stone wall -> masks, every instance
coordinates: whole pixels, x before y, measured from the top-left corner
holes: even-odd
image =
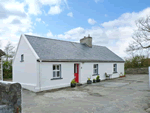
[[[20,84],[18,83],[4,82],[0,82],[0,113],[21,113],[22,109],[21,104],[21,93],[22,89]]]
[[[128,74],[148,74],[148,67],[143,67],[145,68],[129,68],[125,70],[125,73]]]

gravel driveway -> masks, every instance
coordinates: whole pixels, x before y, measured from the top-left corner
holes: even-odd
[[[149,79],[148,75],[127,75],[127,77],[103,81],[99,83],[94,83],[91,85],[86,85],[79,86],[75,88],[67,88],[55,91],[43,92],[39,93],[35,93],[25,90],[23,90],[23,113],[147,113],[146,111],[150,106],[150,89],[148,86],[148,79]]]

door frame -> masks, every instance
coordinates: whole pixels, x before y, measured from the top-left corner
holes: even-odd
[[[74,65],[77,64],[78,64],[78,72],[79,70],[78,75],[78,83],[80,83],[81,77],[80,79],[81,75],[80,77],[81,69],[81,63],[77,62],[75,62]],[[75,73],[74,72],[74,74],[75,74]]]

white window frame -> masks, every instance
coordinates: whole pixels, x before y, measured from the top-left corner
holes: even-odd
[[[117,73],[117,64],[113,64],[113,73]]]
[[[53,64],[53,65],[52,69],[55,65],[55,70],[53,68],[53,78],[61,78],[61,72],[60,67],[61,69],[60,64]],[[57,72],[59,72],[59,77],[57,77]],[[57,66],[59,66],[59,69],[57,69]],[[55,76],[54,77],[54,73],[55,71]]]
[[[99,64],[94,64],[93,67],[93,74],[95,75],[98,74],[98,65]],[[95,70],[97,70],[97,73],[95,73],[94,74]],[[96,68],[94,68],[95,65],[96,65]]]

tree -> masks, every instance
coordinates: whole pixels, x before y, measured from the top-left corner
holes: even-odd
[[[5,79],[12,78],[12,61],[4,61],[3,64],[3,78]]]
[[[143,17],[136,21],[136,25],[138,29],[135,31],[132,37],[134,41],[132,42],[126,50],[126,52],[130,52],[133,51],[146,49],[150,48],[150,16],[148,16],[145,18]]]
[[[8,61],[13,58],[15,53],[14,48],[16,48],[12,45],[11,41],[10,43],[9,41],[5,47],[4,51],[5,53],[4,57],[6,58],[6,61]]]

